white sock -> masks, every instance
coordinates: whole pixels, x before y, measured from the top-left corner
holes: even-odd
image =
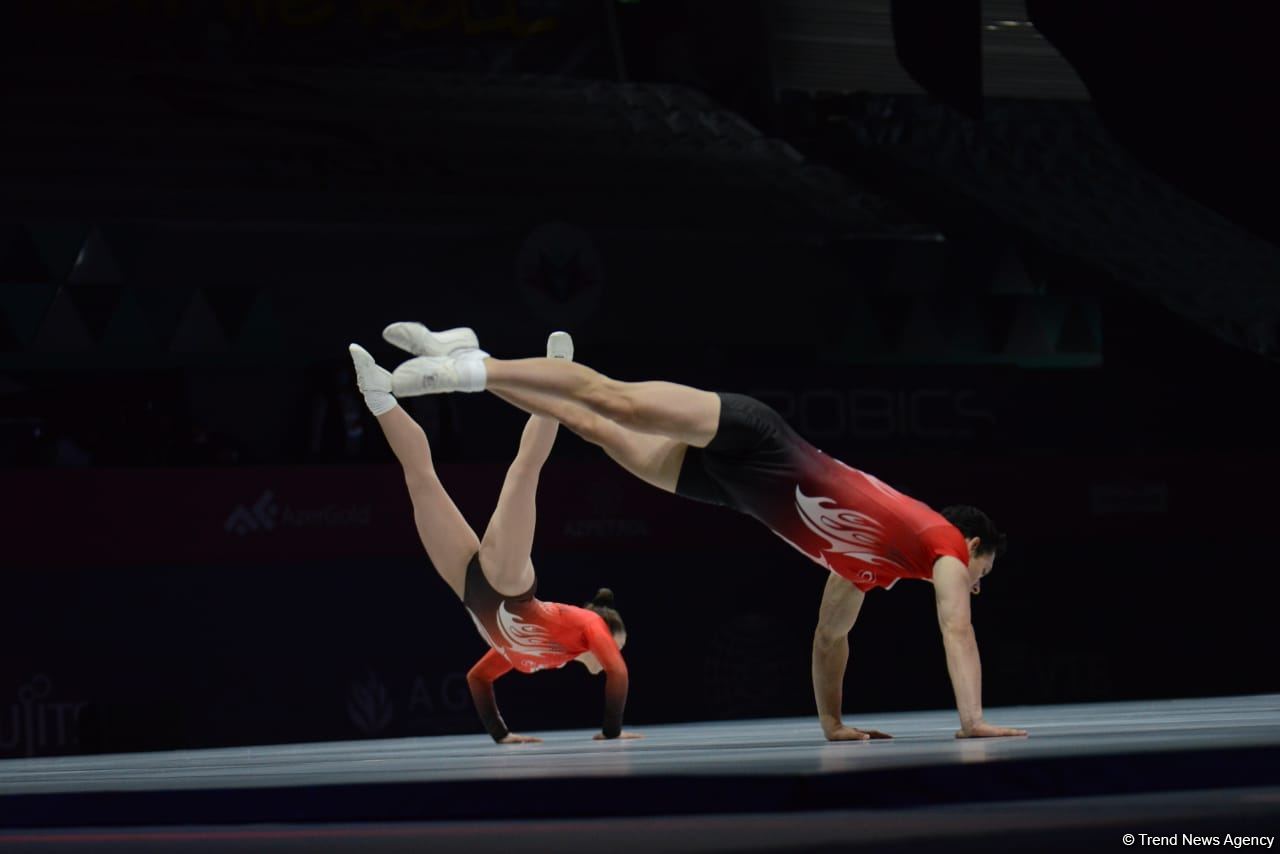
[[[477,392],[484,391],[486,382],[487,374],[483,357],[471,356],[472,357],[455,358],[455,364],[460,384],[459,391],[468,392]]]
[[[364,401],[371,412],[375,417],[384,414],[399,405],[391,391],[369,391],[363,393]]]

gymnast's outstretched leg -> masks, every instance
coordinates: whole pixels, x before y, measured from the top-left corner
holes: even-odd
[[[518,452],[509,468],[495,509],[480,543],[480,564],[489,584],[503,596],[518,596],[532,589],[536,579],[531,559],[531,552],[536,524],[536,494],[541,470],[551,451],[560,425],[554,420],[538,415],[530,417],[523,431]]]
[[[629,428],[570,397],[516,387],[500,388],[490,385],[489,390],[505,401],[531,414],[554,419],[582,438],[600,447],[622,467],[646,482],[668,492],[675,492],[688,443],[681,438]],[[474,333],[467,327],[435,332],[414,321],[389,324],[383,337],[393,345],[423,358],[410,361],[438,364],[449,361],[465,367],[487,359],[488,354],[480,350]],[[657,387],[658,405],[678,410],[674,415],[687,417],[691,414],[678,408],[683,405],[691,406],[695,420],[700,406],[703,417],[709,417],[708,407],[713,406],[718,419],[720,398],[713,394],[669,383],[619,384],[620,386],[635,385]],[[567,333],[555,332],[548,339],[547,358],[522,361],[573,368],[573,341]],[[699,427],[693,431],[700,441],[707,430]],[[584,368],[590,376],[601,377],[596,372]]]
[[[540,407],[539,401],[549,397],[571,401],[632,431],[667,437],[702,449],[716,436],[720,414],[720,397],[714,393],[666,381],[626,382],[615,380],[583,365],[566,360],[547,358],[500,360],[478,351],[472,356],[443,354],[441,347],[406,346],[406,339],[416,334],[419,342],[461,332],[457,329],[433,334],[417,323],[395,323],[383,333],[389,342],[420,355],[395,368],[392,385],[399,397],[453,391],[491,391],[495,393],[533,393],[538,396],[525,398],[531,406]],[[535,413],[554,417],[551,413],[540,408]]]
[[[674,494],[688,444],[676,439],[630,430],[570,400],[531,392],[495,391],[494,395],[524,411],[552,418],[583,439],[599,447],[625,470],[651,485]]]
[[[437,571],[459,597],[463,597],[467,564],[480,548],[480,541],[445,490],[434,469],[430,447],[424,431],[397,403],[391,393],[390,373],[376,364],[370,354],[353,343],[349,349],[354,363],[359,387],[402,468],[412,504],[417,531],[431,561]]]

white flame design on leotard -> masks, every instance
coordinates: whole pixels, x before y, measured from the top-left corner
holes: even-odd
[[[551,640],[548,631],[544,628],[528,622],[506,610],[504,601],[499,607],[497,614],[499,630],[512,651],[528,657],[540,657],[553,655],[563,652],[562,648]]]
[[[882,525],[866,514],[839,506],[833,499],[822,497],[808,497],[796,486],[796,506],[802,520],[809,529],[829,543],[822,556],[822,564],[832,570],[827,558],[827,552],[855,559],[871,565],[891,567],[905,574],[905,567],[878,552],[882,545]],[[872,581],[875,574],[868,570],[862,573],[865,581]]]

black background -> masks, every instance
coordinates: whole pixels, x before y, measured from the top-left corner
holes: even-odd
[[[690,2],[617,4],[613,22],[629,82],[697,93],[887,199],[886,221],[946,240],[891,229],[855,236],[736,196],[732,179],[708,190],[694,171],[648,188],[630,168],[661,173],[638,130],[588,139],[566,129],[564,161],[607,152],[568,183],[504,130],[562,121],[477,97],[487,155],[432,148],[432,119],[407,92],[428,85],[465,102],[485,86],[555,77],[556,92],[615,85],[620,72],[605,4],[48,2],[4,10],[4,225],[1,480],[6,507],[27,506],[32,478],[41,485],[38,523],[4,526],[0,755],[150,749],[480,730],[459,680],[484,647],[420,553],[405,500],[395,536],[367,560],[243,553],[234,560],[146,548],[147,509],[191,488],[194,469],[226,468],[248,501],[264,478],[319,471],[338,488],[373,469],[395,480],[394,461],[355,392],[344,347],[354,339],[393,363],[378,331],[392,319],[474,326],[495,356],[536,353],[552,328],[572,330],[580,360],[623,380],[658,378],[761,395],[825,450],[933,504],[977,503],[1007,531],[1012,546],[974,604],[988,706],[1269,692],[1277,689],[1272,584],[1277,365],[1125,280],[901,163],[840,158],[841,141],[796,118],[768,82],[764,24],[754,5]],[[543,598],[579,602],[604,583],[614,589],[630,631],[628,724],[812,713],[808,650],[824,575],[755,523],[688,502],[672,510],[709,531],[658,551],[603,537],[534,550]],[[1142,172],[1261,244],[1276,240],[1274,124],[1259,105],[1278,78],[1270,33],[1246,6],[1205,26],[1166,4],[1030,3],[1030,16],[1088,84],[1100,124]],[[874,726],[876,710],[946,707],[952,702],[928,585],[872,593],[853,634],[845,706],[849,721]],[[477,498],[467,515],[477,530],[487,521],[480,479],[512,454],[524,416],[481,394],[412,403],[449,478]],[[498,696],[517,730],[595,726],[600,686],[574,665],[561,672],[503,679]],[[1004,349],[1022,308],[1039,299],[1091,306],[1097,340],[1071,352]],[[977,305],[986,358],[927,347],[903,333],[919,292],[937,298],[944,330],[972,322],[946,306]],[[655,507],[645,485],[618,477],[599,451],[564,433],[547,469],[571,463],[599,484],[624,520]],[[111,494],[137,529],[113,542],[85,542],[90,521],[59,510],[59,489]],[[539,227],[569,222],[571,267],[558,278],[526,262]],[[1008,257],[1025,266],[1032,293],[1003,295],[991,286]],[[48,324],[59,299],[75,307],[85,334],[73,341]],[[124,324],[126,297],[150,305],[151,334]],[[981,93],[935,92],[963,122]],[[197,290],[219,332],[191,320]],[[1203,300],[1230,297],[1226,281],[1204,287]],[[1130,62],[1134,37],[1146,44],[1145,62]],[[139,488],[129,472],[157,472]]]

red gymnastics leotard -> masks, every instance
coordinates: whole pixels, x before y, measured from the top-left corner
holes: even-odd
[[[900,578],[932,579],[934,562],[946,554],[968,564],[968,547],[960,531],[934,510],[878,480],[831,457],[806,442],[772,408],[747,396],[722,393],[719,431],[705,449],[688,448],[677,483],[677,493],[698,500],[724,505],[753,516],[812,560],[847,579],[863,591],[893,585]]]
[[[602,617],[587,609],[535,599],[536,585],[521,596],[507,597],[495,591],[485,578],[477,554],[467,567],[463,602],[482,636],[491,648],[469,672],[468,679],[474,702],[488,732],[498,742],[509,733],[498,711],[493,692],[493,681],[513,669],[526,673],[562,667],[585,652],[593,653],[603,668],[606,678],[606,698],[603,734],[611,739],[620,733],[628,686],[627,668],[614,639]]]

